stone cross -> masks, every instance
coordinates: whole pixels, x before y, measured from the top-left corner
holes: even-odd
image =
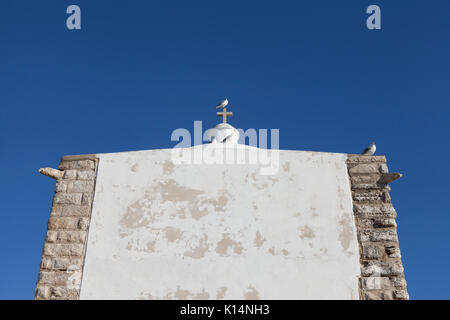
[[[223,123],[227,123],[227,116],[231,116],[234,114],[231,112],[227,112],[227,111],[226,107],[224,107],[222,112],[217,112],[217,116],[222,116],[223,120]]]

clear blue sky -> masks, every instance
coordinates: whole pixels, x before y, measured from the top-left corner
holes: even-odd
[[[0,146],[1,153],[0,221],[0,299],[33,299],[55,181],[37,173],[38,167],[49,166],[56,167],[62,155],[110,152],[173,147],[169,134],[176,128],[193,128],[193,120],[203,120],[205,128],[217,122],[214,106],[221,98],[228,97],[234,115],[230,122],[238,128],[280,128],[280,149],[357,153],[372,141],[377,141],[378,154],[386,154],[391,171],[403,172],[404,177],[392,184],[391,196],[398,213],[398,230],[409,293],[413,299],[441,299],[450,297],[449,183],[450,57],[450,1],[400,1],[323,1],[96,1],[74,0],[41,1],[1,0],[0,5]],[[71,4],[80,5],[82,12],[82,31],[69,31],[66,27],[66,7]],[[371,4],[380,5],[382,13],[382,30],[370,31],[365,27],[366,8]]]

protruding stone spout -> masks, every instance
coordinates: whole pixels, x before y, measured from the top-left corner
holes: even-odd
[[[384,173],[378,181],[378,185],[385,186],[394,181],[402,177],[403,175],[400,173]]]
[[[40,173],[54,179],[60,179],[63,177],[64,173],[64,171],[52,168],[47,167],[45,168],[41,168],[38,170],[39,172]]]

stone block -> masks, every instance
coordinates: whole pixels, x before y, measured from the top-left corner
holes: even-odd
[[[38,285],[36,289],[35,296],[36,299],[49,299],[50,297],[50,288],[47,286],[42,286]]]
[[[90,192],[94,191],[94,181],[84,180],[77,180],[73,181],[70,181],[67,186],[67,192],[73,193],[77,193]]]
[[[70,272],[62,271],[40,271],[39,276],[38,283],[40,284],[56,286],[72,286],[80,284],[81,277],[79,277],[75,274],[82,271],[68,271]]]
[[[91,207],[90,205],[64,205],[53,215],[58,215],[64,217],[71,217],[69,216],[76,217],[90,217]]]
[[[385,277],[363,277],[361,283],[364,289],[371,290],[387,290],[391,289],[391,282],[389,278]]]
[[[74,258],[58,257],[53,259],[51,267],[55,270],[67,270],[71,271],[76,270],[81,270],[82,268],[82,258]]]
[[[48,229],[46,236],[46,242],[51,243],[53,243],[57,241],[57,231],[49,230]]]
[[[55,257],[72,256],[82,257],[84,250],[84,244],[75,243],[73,244],[61,244],[47,243],[44,245],[43,254],[45,256]]]
[[[60,215],[63,209],[63,207],[66,205],[60,204],[56,204],[54,203],[51,209],[50,215],[53,216],[55,216]]]
[[[350,165],[358,164],[363,163],[386,163],[386,159],[385,156],[369,156],[353,154],[348,154],[347,159],[347,163]]]
[[[71,166],[72,168],[77,169],[95,169],[95,161],[93,160],[80,160],[76,161],[72,161]]]
[[[71,180],[75,180],[77,176],[77,170],[72,169],[68,169],[64,171],[63,179]]]
[[[359,237],[361,242],[366,242],[393,241],[397,241],[397,235],[395,229],[389,230],[379,230],[376,229],[372,230],[361,230],[359,233]]]
[[[357,226],[358,230],[365,229],[372,229],[373,227],[373,219],[364,219],[358,218],[357,221]]]
[[[69,288],[63,287],[50,287],[49,293],[50,297],[50,299],[72,300],[76,300],[78,297],[78,289]]]
[[[58,180],[56,183],[55,188],[55,193],[62,192],[66,192],[67,190],[67,181],[62,180]]]
[[[77,230],[75,231],[58,231],[56,241],[59,243],[85,243],[87,234],[87,231]]]
[[[409,298],[409,296],[406,290],[394,290],[394,298],[400,300],[408,300]]]
[[[373,185],[377,188],[378,188],[376,185],[377,181],[380,179],[381,175],[379,174],[366,174],[362,175],[350,175],[352,187],[354,188],[358,186],[359,185],[367,185],[365,184]]]
[[[381,163],[379,167],[379,172],[382,173],[388,173],[389,171],[387,166],[386,163]]]
[[[381,200],[385,203],[391,203],[391,198],[389,192],[386,190],[384,190],[382,195]]]
[[[395,219],[375,219],[373,224],[374,228],[396,228],[397,226]]]
[[[385,251],[388,256],[392,258],[401,258],[401,255],[399,247],[396,245],[388,245],[385,247]]]
[[[67,169],[95,169],[95,161],[93,160],[77,160],[73,161],[67,160],[63,160],[58,167],[58,169],[66,170]]]
[[[41,265],[41,270],[45,270],[50,271],[52,270],[57,271],[70,271],[81,270],[82,268],[82,258],[80,257],[49,257],[45,256],[42,260]]]
[[[400,261],[389,261],[385,262],[375,261],[370,261],[368,262],[363,262],[361,270],[363,276],[394,276],[403,274],[403,269],[402,265]]]
[[[376,291],[368,291],[364,293],[364,299],[367,300],[393,300],[393,296],[392,291],[388,290],[378,290]]]
[[[80,218],[78,222],[78,226],[77,224],[78,229],[83,230],[88,230],[89,226],[89,219],[87,218]]]
[[[392,284],[392,286],[400,288],[406,288],[406,286],[407,284],[405,279],[401,276],[399,277],[393,277],[390,279]]]
[[[380,259],[382,256],[382,250],[377,246],[367,245],[363,245],[362,249],[362,253],[363,259],[370,259],[368,260],[375,259]]]
[[[82,217],[60,217],[52,216],[54,217],[50,217],[48,224],[48,230],[87,230],[87,227],[89,222],[88,218]]]
[[[85,170],[81,171],[78,171],[77,178],[79,180],[94,180],[95,178],[95,171],[93,170]]]
[[[90,205],[92,204],[93,194],[91,193],[83,193],[81,204],[84,205]]]
[[[368,202],[377,201],[381,201],[383,193],[383,191],[381,190],[355,190],[357,191],[352,191],[352,194],[353,200],[358,201],[364,201]]]
[[[80,193],[67,193],[61,192],[55,194],[53,201],[56,204],[81,204],[82,196],[82,194]]]
[[[381,204],[360,204],[354,203],[354,212],[357,217],[364,218],[396,218],[396,212],[392,205],[383,203]]]
[[[41,265],[40,266],[41,270],[47,270],[52,269],[52,258],[48,257],[43,257],[41,261]]]
[[[366,174],[383,173],[383,171],[387,168],[385,164],[375,163],[363,163],[354,166],[349,169],[349,171],[350,175],[355,174]]]

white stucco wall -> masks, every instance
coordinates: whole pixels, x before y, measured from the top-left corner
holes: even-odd
[[[351,196],[344,154],[319,153],[299,151],[280,151],[279,171],[273,175],[260,175],[260,165],[240,164],[208,165],[204,164],[174,165],[171,159],[171,149],[109,154],[99,154],[99,166],[80,295],[81,299],[330,299],[358,299],[358,278],[360,271],[355,225],[353,220]],[[194,147],[200,150],[206,146]]]

